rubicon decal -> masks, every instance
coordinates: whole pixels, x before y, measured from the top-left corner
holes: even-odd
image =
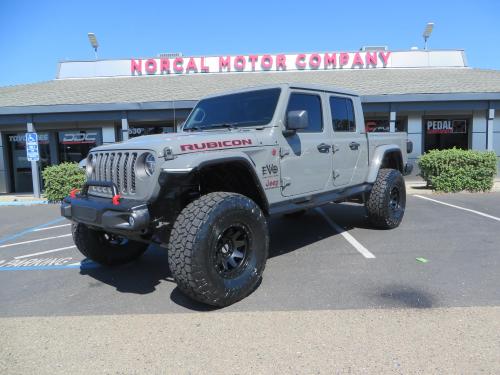
[[[233,147],[238,146],[243,146],[252,145],[252,139],[234,139],[236,140],[215,141],[190,144],[186,144],[180,145],[181,151],[193,151],[197,150],[216,149]]]

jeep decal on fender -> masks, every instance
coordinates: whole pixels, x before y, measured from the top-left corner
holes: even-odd
[[[241,146],[252,145],[252,139],[233,139],[229,141],[220,141],[208,142],[194,143],[185,145],[181,145],[181,151],[189,151],[202,150],[228,147]]]

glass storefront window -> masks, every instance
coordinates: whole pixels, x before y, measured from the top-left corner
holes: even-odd
[[[365,119],[365,128],[366,132],[389,132],[390,130],[389,119],[382,119],[369,118]]]
[[[15,134],[8,134],[7,136],[10,152],[10,164],[11,176],[13,183],[14,192],[29,192],[33,191],[32,179],[31,162],[27,160],[25,133],[17,133]],[[49,143],[49,133],[42,133],[38,133],[40,161],[39,164],[40,170],[51,164]]]
[[[447,149],[455,147],[462,149],[469,149],[469,138],[468,131],[470,119],[464,118],[455,118],[438,117],[434,118],[427,118],[423,119],[423,125],[425,137],[425,152],[434,149]]]
[[[90,149],[102,144],[102,134],[100,129],[88,129],[84,130],[71,130],[58,132],[59,148],[59,162],[79,162],[87,156]]]
[[[174,124],[165,124],[153,126],[141,125],[137,125],[130,125],[128,130],[130,138],[135,137],[146,135],[159,134],[169,133],[174,132]]]
[[[374,118],[366,117],[365,120],[365,128],[366,132],[390,132],[390,124],[389,117],[385,118]],[[395,125],[395,132],[407,132],[407,117],[397,117]]]

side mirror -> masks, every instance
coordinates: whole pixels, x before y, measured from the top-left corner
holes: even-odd
[[[285,135],[290,135],[295,134],[297,130],[302,129],[307,129],[309,121],[308,120],[308,112],[305,110],[297,110],[295,111],[289,111],[287,114],[287,119]]]

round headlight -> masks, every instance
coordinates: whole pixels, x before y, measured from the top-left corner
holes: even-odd
[[[149,176],[153,175],[155,168],[156,161],[154,155],[150,153],[148,153],[145,157],[144,161],[144,165],[146,173]]]

